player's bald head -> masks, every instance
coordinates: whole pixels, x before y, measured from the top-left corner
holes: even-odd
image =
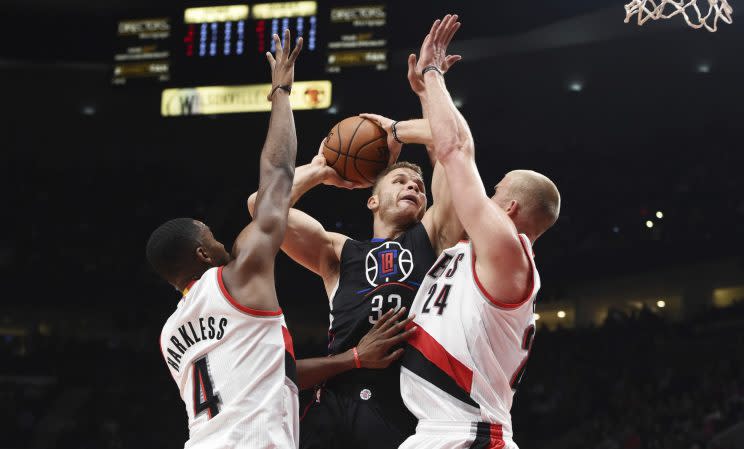
[[[515,223],[521,231],[532,235],[536,238],[547,230],[556,222],[560,212],[560,194],[556,186],[548,177],[531,170],[515,170],[507,173],[497,187],[493,200],[505,207],[514,200],[518,205],[518,212],[516,216]]]

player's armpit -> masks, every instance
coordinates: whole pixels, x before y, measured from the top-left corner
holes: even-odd
[[[334,284],[338,277],[338,272],[342,248],[348,237],[341,234],[326,231],[318,221],[304,212],[293,208],[289,210],[288,225],[281,248],[293,260],[306,268],[322,277],[327,287]]]

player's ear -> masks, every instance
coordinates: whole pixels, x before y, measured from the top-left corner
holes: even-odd
[[[376,211],[379,206],[379,199],[377,194],[373,194],[368,198],[367,205],[368,209],[372,211],[372,212],[376,212]]]
[[[513,219],[516,215],[519,208],[519,203],[515,200],[511,200],[505,210],[508,216],[509,215]]]
[[[195,252],[197,259],[201,262],[211,266],[212,265],[212,259],[211,257],[203,246],[200,246],[196,248]]]

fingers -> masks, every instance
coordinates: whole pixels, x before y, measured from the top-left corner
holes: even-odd
[[[382,127],[382,125],[383,121],[391,120],[383,116],[377,114],[365,113],[360,113],[359,116],[366,119],[370,120],[376,123],[380,126]]]
[[[288,56],[290,47],[290,32],[288,28],[284,30],[283,35],[282,51],[282,55],[286,57]]]
[[[389,338],[394,336],[398,334],[406,328],[408,324],[412,322],[415,317],[415,314],[411,314],[413,315],[404,320],[397,323],[389,327],[384,333],[385,338]]]
[[[274,68],[276,61],[272,54],[270,52],[266,52],[266,57],[272,69]]]
[[[300,37],[297,41],[296,45],[294,49],[290,55],[289,60],[290,63],[294,63],[299,55],[303,47],[304,41],[302,37]]]
[[[459,55],[447,55],[445,59],[445,62],[443,67],[442,68],[443,72],[447,72],[450,68],[451,69],[454,64],[462,59],[463,58]]]
[[[447,47],[450,43],[455,34],[459,29],[462,23],[456,21],[457,16],[455,14],[453,22],[444,33],[443,46]]]
[[[407,75],[409,82],[413,83],[417,78],[416,68],[417,64],[417,58],[415,54],[410,54],[408,58],[408,71]]]
[[[434,42],[441,42],[446,33],[451,18],[451,14],[447,14],[441,21],[436,31],[433,36]]]
[[[390,309],[382,315],[378,321],[373,325],[372,330],[376,330],[378,329],[388,321],[395,311],[395,309]]]
[[[389,366],[391,363],[397,360],[403,355],[404,351],[402,348],[399,348],[381,360],[385,363],[385,367]]]
[[[397,312],[393,309],[390,310],[397,313],[395,313],[389,316],[387,312],[383,317],[387,316],[384,323],[380,327],[380,332],[384,332],[396,324],[397,321],[404,317],[407,310],[405,307],[403,307],[397,311]],[[378,322],[383,321],[382,317]]]
[[[418,326],[413,326],[412,328],[406,331],[396,335],[385,341],[391,347],[397,345],[406,341],[418,330]]]
[[[441,21],[440,19],[436,19],[433,23],[429,33],[427,36],[427,37],[435,35],[435,34],[438,30],[441,23]]]
[[[416,73],[417,56],[413,53],[409,55],[408,60],[408,76],[410,77],[411,75]]]
[[[278,34],[274,34],[272,37],[273,40],[276,57],[277,60],[281,60],[282,56],[282,48],[280,39]]]

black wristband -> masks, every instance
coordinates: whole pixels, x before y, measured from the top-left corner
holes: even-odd
[[[400,122],[394,120],[391,126],[392,133],[395,141],[401,144],[404,144],[404,142],[400,140],[397,134],[396,124]]]
[[[444,75],[442,71],[437,67],[433,65],[429,65],[422,70],[422,76],[423,76],[429,71],[435,71],[441,75],[443,76]]]
[[[268,98],[270,102],[274,94],[277,89],[281,89],[285,91],[289,94],[291,94],[291,85],[279,85],[274,87],[268,97]]]

